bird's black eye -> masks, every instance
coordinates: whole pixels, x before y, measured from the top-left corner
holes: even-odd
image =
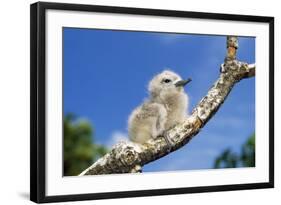
[[[170,83],[172,81],[169,79],[164,79],[163,82],[166,83]]]

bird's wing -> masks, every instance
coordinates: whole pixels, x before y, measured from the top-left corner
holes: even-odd
[[[161,134],[165,131],[165,124],[167,120],[167,112],[165,107],[164,106],[164,105],[157,103],[148,103],[143,105],[143,111],[144,109],[146,114],[147,112],[147,117],[153,118],[152,124],[151,125],[153,130],[152,135],[153,138],[155,138]]]

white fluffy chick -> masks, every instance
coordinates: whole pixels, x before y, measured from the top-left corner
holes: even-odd
[[[149,89],[150,98],[146,100],[143,104],[136,108],[131,114],[129,118],[128,125],[128,131],[130,140],[134,142],[143,144],[143,143],[152,138],[155,139],[158,135],[163,135],[165,138],[170,149],[172,144],[165,132],[177,124],[183,122],[187,116],[188,100],[188,96],[185,92],[183,87],[192,79],[184,80],[177,74],[168,70],[166,70],[161,73],[157,75],[150,81],[148,91]]]

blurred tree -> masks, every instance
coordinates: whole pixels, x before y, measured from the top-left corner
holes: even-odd
[[[83,170],[90,166],[96,160],[106,154],[107,150],[105,146],[94,144],[93,129],[91,125],[88,121],[84,120],[77,120],[73,114],[67,114],[64,118],[64,172],[64,176],[72,176],[80,174]]]
[[[229,148],[223,151],[216,159],[214,164],[214,168],[226,168],[245,167],[254,167],[255,165],[255,134],[252,134],[242,146],[240,154],[237,154],[231,151]]]
[[[254,167],[255,165],[255,134],[253,134],[242,147],[242,149],[240,159],[244,167]]]

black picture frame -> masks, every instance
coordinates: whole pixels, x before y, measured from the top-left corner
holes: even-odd
[[[134,197],[159,195],[180,194],[204,192],[239,190],[266,188],[274,188],[274,18],[261,16],[237,15],[210,13],[150,9],[103,6],[75,4],[55,3],[39,2],[31,5],[30,10],[30,65],[31,69],[30,74],[30,120],[30,199],[35,202],[39,203],[82,200],[105,199],[113,198]],[[140,15],[180,17],[185,18],[204,19],[227,20],[253,22],[260,22],[269,24],[269,70],[269,138],[269,181],[263,183],[235,184],[216,186],[192,187],[151,190],[133,191],[119,192],[97,193],[51,196],[46,196],[46,164],[46,146],[46,129],[45,125],[46,107],[46,74],[45,43],[46,33],[45,29],[46,21],[46,9],[74,11],[98,12],[107,13],[135,14]]]

